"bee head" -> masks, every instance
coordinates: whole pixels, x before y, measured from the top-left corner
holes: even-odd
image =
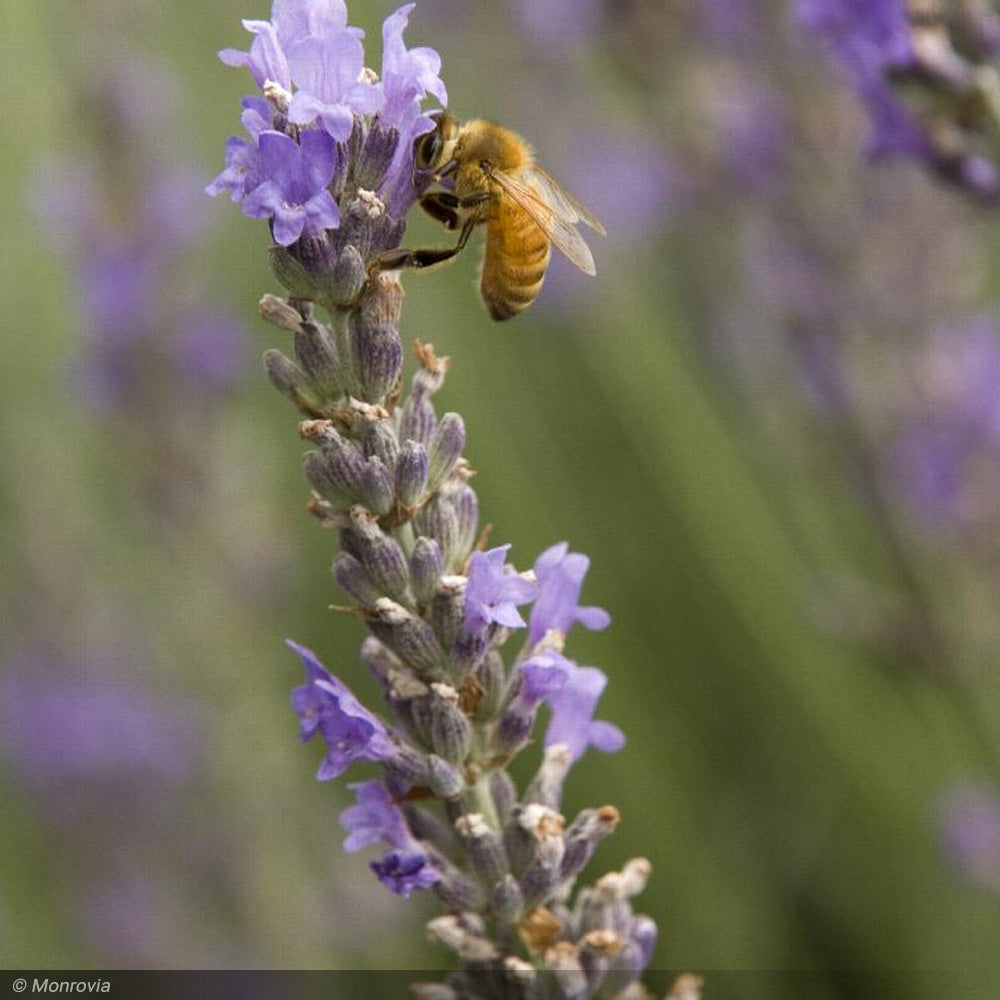
[[[449,163],[453,156],[459,133],[459,125],[455,118],[445,110],[435,111],[431,116],[435,123],[434,130],[418,138],[414,147],[414,163],[417,170],[424,171],[438,172],[439,168]]]

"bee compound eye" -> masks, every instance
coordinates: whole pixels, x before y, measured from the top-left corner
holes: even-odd
[[[440,132],[436,130],[418,139],[415,150],[415,164],[418,169],[427,170],[436,162],[441,150],[442,140]]]

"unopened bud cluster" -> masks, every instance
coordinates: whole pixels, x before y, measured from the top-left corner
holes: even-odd
[[[503,1000],[621,999],[644,996],[639,979],[650,958],[657,931],[650,918],[633,914],[630,900],[645,887],[650,865],[641,858],[574,895],[574,885],[603,839],[619,824],[619,811],[609,804],[568,819],[560,813],[563,785],[572,765],[591,746],[611,752],[625,745],[618,727],[593,717],[607,678],[600,670],[568,660],[563,649],[573,624],[600,630],[611,622],[604,610],[578,604],[590,560],[561,543],[548,549],[523,573],[508,563],[508,544],[486,550],[461,416],[434,407],[449,365],[429,344],[415,343],[417,367],[404,391],[399,275],[379,269],[378,258],[402,239],[405,214],[421,185],[412,160],[413,140],[430,126],[419,106],[428,92],[445,101],[436,52],[404,47],[402,35],[412,4],[386,20],[382,79],[363,67],[359,38],[339,0],[275,0],[271,22],[244,22],[256,37],[249,53],[223,53],[225,61],[249,67],[265,95],[243,100],[248,139],[230,140],[226,169],[211,190],[229,190],[247,215],[268,220],[272,236],[271,263],[290,296],[264,296],[260,313],[289,338],[284,348],[265,355],[269,379],[300,411],[311,512],[340,539],[331,570],[348,601],[334,609],[362,620],[369,631],[360,655],[382,697],[380,713],[366,706],[306,648],[293,643],[307,679],[292,695],[303,741],[319,736],[326,748],[317,778],[335,779],[358,761],[378,764],[381,777],[352,785],[357,803],[341,815],[348,852],[381,842],[386,852],[370,866],[381,883],[404,897],[419,889],[434,891],[448,912],[430,923],[430,935],[457,955],[460,969],[446,985],[414,987],[417,998]],[[518,792],[507,766],[532,740],[542,704],[549,714],[542,761],[526,790]],[[519,630],[524,640],[511,656],[504,647]]]

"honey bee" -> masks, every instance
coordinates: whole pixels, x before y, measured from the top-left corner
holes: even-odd
[[[463,250],[476,226],[486,225],[485,249],[480,278],[480,293],[492,318],[501,322],[526,310],[540,293],[554,244],[573,264],[589,275],[596,274],[591,251],[575,226],[581,221],[603,235],[607,234],[600,222],[536,163],[530,145],[517,134],[489,121],[475,120],[460,123],[448,112],[437,112],[435,129],[416,140],[414,158],[416,169],[438,181],[449,178],[454,189],[428,193],[419,200],[423,210],[450,229],[461,229],[457,243],[452,249],[393,250],[382,256],[381,268],[425,268],[449,260]]]

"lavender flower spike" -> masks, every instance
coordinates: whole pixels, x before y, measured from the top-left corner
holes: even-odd
[[[308,508],[340,541],[333,574],[355,604],[343,609],[368,627],[360,655],[393,722],[391,727],[324,668],[309,649],[293,644],[307,675],[292,697],[304,742],[320,735],[327,747],[317,778],[334,779],[357,761],[376,766],[380,777],[353,786],[357,803],[340,814],[348,853],[381,842],[388,852],[369,866],[380,882],[402,897],[429,888],[449,913],[428,925],[434,937],[457,954],[459,968],[434,996],[524,1000],[530,976],[544,982],[546,1000],[627,1000],[642,995],[638,978],[649,959],[656,931],[650,919],[632,914],[630,898],[644,886],[649,864],[633,861],[629,876],[572,895],[573,882],[620,817],[613,804],[585,810],[569,826],[556,810],[571,766],[591,746],[614,752],[625,744],[620,730],[593,717],[608,678],[596,667],[580,667],[561,652],[574,623],[601,630],[611,622],[606,611],[578,603],[590,560],[561,543],[541,554],[533,573],[519,574],[507,561],[509,544],[479,552],[479,502],[470,481],[464,422],[456,412],[439,415],[432,398],[442,388],[450,362],[416,341],[417,371],[404,386],[399,273],[379,270],[385,254],[402,244],[406,214],[426,180],[414,165],[414,140],[428,124],[424,101],[447,99],[436,51],[405,46],[402,37],[414,5],[407,4],[385,19],[381,82],[364,73],[361,40],[338,0],[275,0],[271,22],[248,22],[256,37],[250,51],[233,58],[259,76],[289,66],[290,95],[273,86],[243,105],[247,139],[229,141],[225,170],[209,188],[239,201],[245,215],[267,219],[276,245],[267,249],[274,273],[291,294],[264,296],[260,313],[290,340],[289,357],[275,349],[266,353],[267,374],[303,418],[298,431],[311,447],[302,464],[313,493]],[[507,768],[528,747],[543,703],[551,715],[539,772],[521,793]],[[522,653],[504,655],[512,630],[528,627],[521,608],[534,602]]]

